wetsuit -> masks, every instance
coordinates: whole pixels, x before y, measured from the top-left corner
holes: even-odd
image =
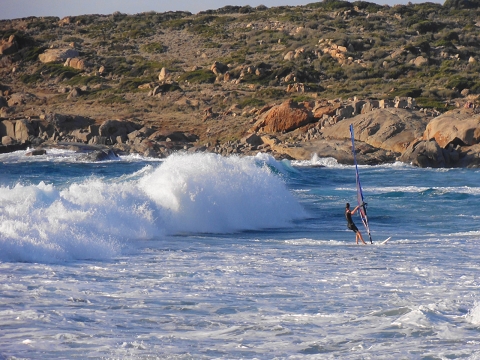
[[[348,208],[347,210],[346,208],[345,215],[347,221],[347,225],[348,229],[349,229],[355,232],[355,233],[359,230],[353,222],[351,212]]]

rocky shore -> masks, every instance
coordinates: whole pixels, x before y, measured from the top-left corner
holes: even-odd
[[[261,110],[250,128],[246,130],[244,137],[221,144],[202,143],[196,134],[181,131],[165,132],[139,122],[128,120],[107,120],[99,124],[96,120],[88,117],[56,114],[41,115],[37,118],[5,119],[0,121],[1,153],[30,148],[26,155],[43,155],[50,148],[68,148],[89,154],[84,157],[91,161],[109,159],[121,154],[137,153],[147,157],[163,158],[175,152],[212,152],[224,155],[251,155],[261,152],[271,153],[275,158],[306,160],[315,155],[322,157],[333,157],[340,163],[349,164],[353,163],[349,130],[349,125],[354,124],[358,162],[362,164],[379,164],[400,161],[422,167],[480,167],[480,115],[473,109],[464,108],[453,110],[434,117],[409,106],[401,108],[402,99],[398,99],[394,107],[372,107],[372,103],[356,100],[348,104],[337,101],[318,101],[314,103],[297,103],[290,100]],[[406,105],[413,99],[404,99]]]

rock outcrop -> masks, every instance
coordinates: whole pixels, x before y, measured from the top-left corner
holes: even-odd
[[[345,139],[350,137],[349,128],[350,124],[354,124],[354,131],[355,139],[366,143],[374,147],[398,153],[403,153],[412,142],[421,137],[428,122],[426,118],[420,116],[414,112],[404,109],[390,108],[384,109],[377,109],[368,113],[359,115],[347,121],[341,121],[334,125],[323,129],[323,136],[327,138],[336,139]]]
[[[19,49],[19,47],[14,35],[11,35],[8,40],[9,41],[3,41],[5,40],[0,41],[0,55],[10,55],[16,53]]]
[[[71,115],[65,115],[52,113],[45,116],[45,120],[54,127],[55,130],[59,132],[69,132],[74,130],[86,128],[87,127],[95,122],[94,120],[87,117]]]
[[[313,121],[313,115],[311,110],[306,107],[304,103],[298,103],[298,104],[291,100],[288,100],[281,104],[282,105],[275,106],[263,115],[254,125],[250,130],[252,132],[275,133],[279,133],[291,131],[307,124]]]
[[[73,68],[79,70],[85,70],[90,64],[84,60],[79,58],[67,58],[67,59],[64,64],[64,66],[72,67]]]
[[[451,144],[454,146],[469,146],[477,144],[480,142],[480,114],[473,114],[471,110],[467,109],[457,109],[448,112],[437,117],[430,121],[426,127],[423,137],[424,140],[435,140],[441,148],[446,148]]]
[[[211,70],[215,75],[218,75],[226,73],[228,70],[229,69],[228,66],[219,62],[215,61],[213,65],[212,63]]]
[[[132,121],[116,120],[107,120],[100,125],[99,130],[99,135],[103,137],[108,137],[112,139],[116,139],[117,137],[126,138],[128,134],[140,128],[140,126]]]
[[[444,156],[444,153],[439,145],[434,141],[426,141],[422,140],[411,144],[406,150],[399,158],[400,161],[411,164],[415,166],[422,167],[429,167],[433,168],[444,167],[448,164]]]
[[[80,161],[92,162],[101,161],[113,160],[118,159],[118,155],[112,149],[108,149],[102,150],[104,149],[100,150],[95,150],[81,155],[77,160]]]
[[[160,72],[158,78],[158,80],[162,82],[168,79],[170,75],[170,72],[164,67],[163,67]]]
[[[79,55],[78,51],[73,49],[47,49],[44,53],[40,54],[38,58],[42,63],[59,62],[63,62],[67,60],[69,58],[77,58]]]

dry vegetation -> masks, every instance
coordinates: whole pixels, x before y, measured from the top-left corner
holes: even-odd
[[[230,6],[197,14],[182,12],[72,16],[64,19],[53,17],[16,19],[0,21],[0,38],[6,41],[14,34],[19,50],[11,55],[0,55],[0,90],[33,94],[36,100],[3,113],[4,117],[17,115],[30,116],[51,112],[89,116],[101,121],[107,119],[134,119],[166,129],[195,132],[204,141],[228,141],[242,136],[251,123],[250,110],[290,98],[297,101],[354,97],[376,99],[392,99],[396,96],[413,96],[420,107],[446,109],[453,99],[468,96],[474,101],[480,92],[480,30],[478,1],[448,1],[443,5],[432,3],[402,5],[390,7],[362,1],[327,0],[303,6],[265,8]],[[75,48],[89,65],[81,70],[66,66],[62,62],[42,63],[38,58],[47,48]],[[211,69],[215,61],[228,66],[228,78],[222,73],[215,75]],[[163,67],[169,72],[168,82],[160,82],[157,77]],[[286,92],[287,85],[303,84],[302,92]],[[215,116],[212,121],[204,121],[205,108],[211,108]],[[76,87],[80,89],[76,97],[67,98],[69,90]],[[159,96],[149,96],[153,87],[162,86]]]

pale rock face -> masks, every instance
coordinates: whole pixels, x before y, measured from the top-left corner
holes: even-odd
[[[65,61],[69,58],[75,58],[79,56],[79,54],[77,50],[71,49],[47,49],[44,53],[39,55],[39,59],[42,63],[46,63],[55,62]]]
[[[163,67],[160,72],[158,77],[159,81],[165,81],[169,76],[169,71],[164,67]]]
[[[403,153],[408,146],[417,139],[421,137],[428,121],[425,119],[406,109],[392,108],[386,108],[384,109],[373,109],[372,111],[356,116],[348,121],[340,121],[333,125],[323,129],[323,134],[326,138],[335,139],[345,139],[350,137],[349,128],[350,124],[353,124],[355,131],[355,139],[366,143],[377,148],[398,153]]]
[[[85,70],[87,66],[87,64],[83,59],[75,58],[69,58],[65,61],[64,66],[68,66],[79,70]]]
[[[288,61],[293,60],[295,56],[295,52],[294,51],[290,51],[286,53],[284,57],[284,60]]]
[[[17,52],[18,50],[18,46],[16,41],[11,41],[4,43],[0,43],[0,55],[9,55]]]
[[[8,136],[3,136],[1,139],[1,144],[5,146],[11,145],[15,143],[15,141],[12,137]]]
[[[465,146],[470,146],[480,143],[480,115],[476,114],[473,114],[467,110],[460,109],[458,110],[453,110],[439,116],[430,121],[426,127],[423,137],[424,140],[435,140],[441,148],[447,148],[449,144]]]
[[[413,60],[413,64],[418,67],[428,64],[428,59],[427,59],[422,56],[420,56]]]
[[[34,135],[34,131],[32,126],[27,120],[23,119],[21,120],[17,120],[15,124],[15,137],[19,142],[23,142],[28,140],[30,135]]]

